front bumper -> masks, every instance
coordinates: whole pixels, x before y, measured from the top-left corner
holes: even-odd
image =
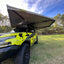
[[[19,48],[19,46],[8,46],[10,47],[0,48],[0,62],[1,62],[7,59],[8,58],[9,58],[16,53],[17,53],[17,52]]]

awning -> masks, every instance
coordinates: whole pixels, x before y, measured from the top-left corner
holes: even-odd
[[[51,26],[51,24],[53,24],[55,20],[51,18],[46,17],[35,13],[31,12],[21,9],[16,8],[9,6],[7,6],[8,11],[11,25],[13,28],[19,26],[20,27],[30,24],[32,25],[32,23],[36,30],[37,29],[38,29]]]

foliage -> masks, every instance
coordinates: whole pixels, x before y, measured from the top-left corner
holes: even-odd
[[[62,14],[58,14],[53,18],[56,20],[52,26],[38,30],[36,32],[39,34],[57,34],[64,33],[64,14],[60,15]]]
[[[8,19],[8,17],[3,15],[0,13],[0,21],[4,22],[3,21],[4,19]]]
[[[8,26],[0,26],[0,33],[2,33],[9,32],[12,28]],[[8,17],[3,15],[0,13],[0,22],[1,20],[3,25],[4,20],[7,21]]]
[[[64,21],[64,13],[61,17],[61,20]]]
[[[12,31],[12,28],[8,26],[0,26],[0,33],[5,33],[10,31],[11,29]]]
[[[64,28],[64,14],[62,14],[61,18],[62,22],[61,23],[63,26]]]
[[[54,18],[55,19],[59,19],[61,16],[61,14],[57,14]]]

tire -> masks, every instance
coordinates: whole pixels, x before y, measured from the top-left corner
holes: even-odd
[[[25,44],[27,43],[23,44],[21,49],[19,51],[15,59],[15,64],[29,64],[30,54],[30,48],[29,44]]]
[[[38,35],[36,38],[36,42],[33,44],[38,44]]]

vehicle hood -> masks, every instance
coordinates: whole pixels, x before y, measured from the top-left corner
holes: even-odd
[[[0,38],[6,37],[15,36],[19,33],[2,33],[0,36]]]

